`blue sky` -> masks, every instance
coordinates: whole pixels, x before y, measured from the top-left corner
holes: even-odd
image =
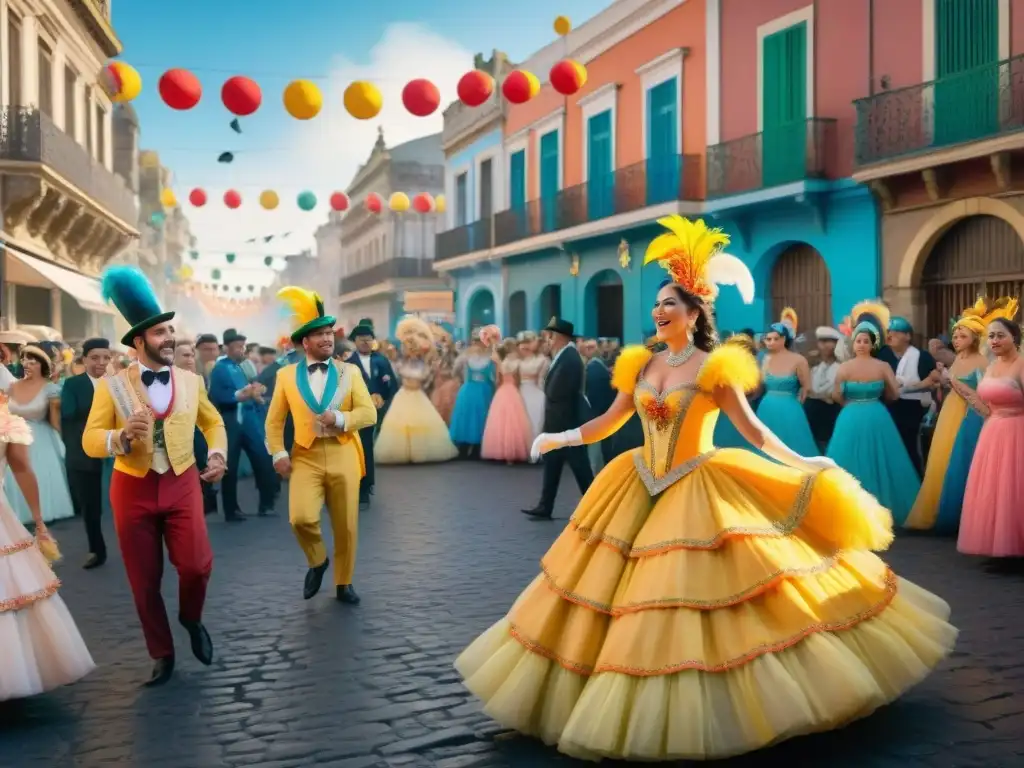
[[[123,60],[139,69],[145,87],[136,102],[144,148],[156,150],[175,175],[174,188],[200,242],[199,280],[203,272],[218,266],[231,281],[222,253],[234,251],[247,282],[269,283],[271,274],[251,274],[252,267],[262,267],[262,256],[312,245],[312,232],[325,220],[330,192],[344,188],[371,149],[380,125],[390,146],[441,129],[441,110],[429,118],[414,118],[402,108],[399,95],[406,81],[423,76],[435,81],[442,93],[442,107],[454,98],[457,78],[472,66],[472,53],[502,49],[516,62],[554,40],[554,16],[567,15],[576,26],[608,5],[611,0],[524,0],[470,3],[447,0],[372,2],[349,0],[178,0],[162,3],[122,0],[113,4],[114,25],[124,44]],[[255,115],[242,119],[243,135],[229,130],[230,115],[220,102],[220,84],[235,73],[252,77],[263,89],[263,106]],[[163,105],[156,88],[160,74],[172,67],[190,68],[204,84],[203,101],[192,111],[176,112]],[[322,114],[308,122],[295,121],[284,112],[280,94],[289,81],[299,78],[314,80],[325,94]],[[355,122],[341,107],[341,92],[354,78],[374,81],[384,94],[385,108],[375,121]],[[295,233],[272,252],[244,244],[248,238],[289,231]],[[299,212],[294,198],[306,188],[316,194],[321,204],[311,213]],[[263,189],[275,189],[282,203],[274,213],[261,210],[256,199]],[[190,188],[205,188],[211,201],[199,211],[186,203]],[[221,201],[224,190],[233,187],[243,193],[243,207],[228,211]],[[232,165],[217,164],[217,155],[226,149],[237,153]]]

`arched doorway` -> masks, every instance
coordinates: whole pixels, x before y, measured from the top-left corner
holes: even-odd
[[[921,279],[925,297],[925,333],[930,338],[949,332],[950,321],[975,302],[979,295],[993,299],[1008,295],[1020,299],[1024,290],[1024,243],[1014,228],[1001,218],[988,215],[977,215],[962,219],[952,225],[936,242],[924,265]]]
[[[467,316],[467,331],[471,333],[475,329],[495,322],[495,304],[493,294],[487,288],[479,288],[471,297],[468,303]]]
[[[777,258],[771,272],[771,299],[768,323],[777,321],[784,307],[793,307],[799,318],[799,333],[808,333],[811,338],[815,327],[833,325],[831,277],[826,263],[816,249],[805,243],[794,243],[786,248]]]
[[[623,336],[623,286],[621,278],[615,270],[607,269],[595,273],[586,285],[584,293],[584,323],[582,331],[586,336],[604,338],[615,338],[621,340]]]
[[[510,335],[515,335],[522,331],[527,330],[527,303],[525,291],[516,291],[509,296],[509,331]]]
[[[558,284],[549,284],[542,289],[539,299],[539,318],[540,326],[537,330],[546,326],[552,317],[561,317],[561,286]]]

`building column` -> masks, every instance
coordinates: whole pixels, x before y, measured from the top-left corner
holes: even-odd
[[[103,122],[100,128],[101,132],[100,138],[103,143],[104,150],[103,154],[104,160],[104,165],[108,171],[113,172],[113,142],[112,105],[105,105],[103,113]]]
[[[50,289],[50,308],[51,326],[59,333],[63,336],[62,305],[62,291],[56,287]]]
[[[86,87],[82,78],[79,76],[75,78],[74,88],[75,92],[74,96],[75,108],[73,123],[69,132],[71,133],[77,142],[88,150],[90,143],[87,133],[87,128],[88,124],[85,109],[83,109],[83,104],[88,109],[88,104]]]
[[[3,64],[0,68],[0,105],[8,105],[10,101],[9,77],[10,73],[6,65],[7,59],[7,45],[9,25],[8,22],[8,5],[6,0],[0,0],[0,60]]]
[[[37,21],[34,16],[24,16],[22,20],[22,60],[21,64],[22,72],[22,95],[25,106],[39,107],[38,70],[38,30]]]

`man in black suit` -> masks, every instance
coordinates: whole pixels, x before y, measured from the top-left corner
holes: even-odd
[[[356,351],[348,358],[348,362],[359,366],[368,389],[378,411],[378,423],[382,420],[389,404],[398,388],[396,378],[389,360],[383,355],[372,349],[375,338],[372,320],[363,318],[353,329],[348,338],[355,344]],[[360,500],[359,505],[361,510],[368,509],[375,480],[373,447],[376,425],[362,429],[359,433],[365,456],[366,473],[360,484]]]
[[[608,412],[616,397],[616,393],[611,385],[611,372],[600,354],[597,340],[590,339],[581,344],[580,354],[586,362],[585,377],[585,391],[587,400],[590,406],[590,417],[594,418]],[[595,473],[615,456],[612,452],[612,439],[609,438],[598,443],[588,447],[588,454]]]
[[[82,446],[82,437],[92,404],[95,387],[105,375],[111,358],[110,344],[107,339],[93,338],[84,341],[82,358],[86,369],[84,373],[70,377],[64,382],[61,398],[61,428],[66,454],[65,458],[68,482],[75,514],[83,517],[89,548],[89,554],[83,567],[90,570],[106,563],[107,553],[102,531],[103,491],[103,460],[87,457]]]
[[[553,357],[545,382],[546,403],[543,428],[545,433],[552,434],[576,430],[590,418],[590,408],[585,396],[585,365],[573,341],[574,328],[572,323],[553,317],[545,329]],[[521,510],[524,514],[540,519],[551,519],[554,504],[564,464],[568,463],[582,494],[588,490],[594,478],[586,448],[578,443],[553,450],[545,454],[542,492],[540,501],[534,508]]]

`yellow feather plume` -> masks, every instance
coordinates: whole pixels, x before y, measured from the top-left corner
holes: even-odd
[[[709,228],[701,218],[695,222],[678,215],[671,215],[657,221],[670,231],[657,237],[649,245],[645,253],[644,265],[657,261],[669,273],[673,280],[695,295],[705,299],[713,298],[716,288],[707,278],[708,264],[715,255],[730,243],[730,237],[720,228]]]
[[[792,329],[794,334],[796,334],[798,329],[798,316],[795,310],[791,307],[785,307],[780,314],[780,322],[787,325]]]
[[[1019,303],[1017,299],[1009,297],[1002,297],[995,302],[984,317],[984,321],[986,325],[1000,318],[1013,321],[1019,309]]]
[[[866,314],[870,314],[877,318],[883,327],[879,329],[883,334],[888,330],[891,318],[891,313],[887,306],[879,300],[875,299],[861,302],[854,306],[851,312],[851,316],[854,326],[858,323],[861,315]]]
[[[298,328],[322,316],[323,312],[323,300],[316,292],[296,286],[287,286],[280,289],[277,294],[277,298],[283,302],[291,311],[294,327]]]

